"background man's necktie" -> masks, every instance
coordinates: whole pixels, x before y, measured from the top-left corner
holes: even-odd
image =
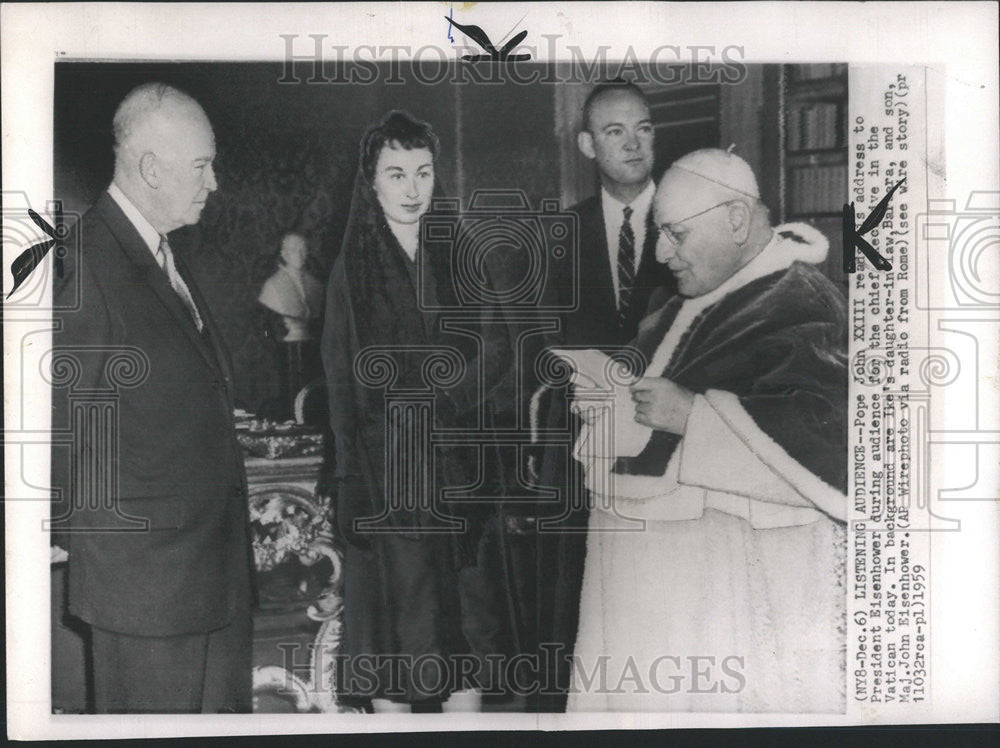
[[[156,257],[162,269],[166,272],[171,285],[188,309],[200,333],[203,328],[203,323],[189,290],[176,268],[172,252],[166,237],[161,235]]]
[[[619,235],[619,248],[617,262],[617,268],[619,284],[618,317],[618,325],[623,327],[629,317],[631,297],[634,284],[635,272],[635,239],[630,220],[633,211],[631,207],[625,206],[623,212],[624,216]]]

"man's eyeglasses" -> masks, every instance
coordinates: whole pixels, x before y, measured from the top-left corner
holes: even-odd
[[[729,200],[717,204],[683,219],[675,222],[665,223],[658,225],[658,229],[661,233],[672,245],[677,246],[681,244],[686,235],[678,233],[677,228],[679,225],[705,214],[719,207],[736,202],[736,200]]]

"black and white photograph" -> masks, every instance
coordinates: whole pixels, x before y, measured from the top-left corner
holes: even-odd
[[[33,588],[10,609],[7,640],[35,653],[30,705],[15,725],[22,736],[181,734],[150,716],[172,714],[199,734],[240,734],[204,715],[254,715],[253,733],[898,723],[996,718],[996,583],[997,493],[996,348],[998,175],[996,69],[963,93],[980,120],[952,126],[954,69],[902,54],[952,3],[902,4],[912,15],[866,6],[867,32],[892,17],[915,36],[869,58],[845,40],[809,50],[839,6],[719,5],[442,3],[325,5],[313,21],[298,7],[256,6],[264,48],[222,40],[245,26],[231,7],[178,8],[173,41],[164,8],[70,5],[49,61],[10,51],[22,42],[4,34],[4,248],[6,397],[8,607],[14,567],[30,557]],[[985,20],[963,74],[986,70],[998,43]],[[159,47],[117,42],[160,19]],[[710,9],[744,20],[746,29],[710,30]],[[797,27],[802,39],[768,38],[768,20]],[[42,114],[7,113],[32,91]],[[962,552],[979,558],[983,575],[960,575]],[[971,2],[963,19],[996,17],[996,9]],[[4,15],[21,28],[33,14],[8,5]],[[45,128],[44,149],[24,141],[32,126]],[[118,17],[121,30],[84,34]]]

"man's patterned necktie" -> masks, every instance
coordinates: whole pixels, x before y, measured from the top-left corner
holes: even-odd
[[[635,277],[635,237],[630,221],[633,210],[630,206],[626,206],[623,211],[624,217],[619,234],[619,248],[617,262],[617,269],[619,284],[618,315],[618,327],[624,327],[630,315],[630,306]]]
[[[183,279],[177,271],[172,252],[166,237],[161,235],[156,257],[160,266],[167,274],[170,284],[180,297],[189,312],[200,333],[203,328],[203,322],[188,288]]]

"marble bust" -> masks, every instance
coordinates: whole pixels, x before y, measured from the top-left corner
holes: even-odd
[[[323,285],[307,271],[305,266],[308,253],[305,238],[295,233],[287,233],[282,240],[278,270],[262,285],[258,300],[261,304],[282,316],[286,329],[283,342],[298,342],[311,340],[310,322],[320,315],[323,297]]]

